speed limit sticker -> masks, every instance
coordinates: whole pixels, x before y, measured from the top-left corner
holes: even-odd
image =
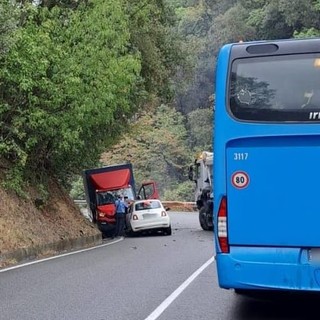
[[[247,187],[249,183],[249,177],[247,173],[242,171],[238,171],[234,173],[233,174],[231,180],[232,184],[235,188],[242,189]]]

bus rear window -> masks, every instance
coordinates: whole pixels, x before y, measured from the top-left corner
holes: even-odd
[[[231,71],[229,94],[229,100],[231,113],[240,120],[257,121],[308,121],[312,122],[316,121],[320,121],[320,53],[315,54],[306,54],[260,57],[237,59],[233,61]]]

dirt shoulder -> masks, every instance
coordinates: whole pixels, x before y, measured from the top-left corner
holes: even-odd
[[[61,187],[56,182],[51,182],[49,186],[50,199],[43,205],[39,205],[36,200],[38,194],[30,188],[28,200],[19,197],[15,194],[0,188],[0,197],[1,201],[0,208],[0,267],[17,263],[14,258],[10,257],[10,252],[29,252],[35,255],[41,251],[40,248],[45,248],[51,252],[46,254],[55,254],[54,250],[63,249],[64,242],[70,250],[76,243],[86,245],[85,239],[99,239],[101,235],[100,231],[82,215],[78,207]],[[31,250],[36,247],[38,250]]]

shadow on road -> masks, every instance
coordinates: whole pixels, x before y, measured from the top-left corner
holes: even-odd
[[[257,300],[252,298],[239,296],[236,313],[239,320],[264,320],[285,319],[296,320],[319,319],[320,293],[316,294],[306,293],[282,293],[280,294],[274,294],[263,297],[264,299]]]

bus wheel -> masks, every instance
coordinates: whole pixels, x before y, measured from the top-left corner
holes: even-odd
[[[243,289],[234,289],[234,292],[239,295],[243,295],[245,293]]]
[[[199,212],[199,221],[202,229],[207,231],[210,230],[210,229],[207,222],[206,215],[206,211],[204,207],[202,207]]]

